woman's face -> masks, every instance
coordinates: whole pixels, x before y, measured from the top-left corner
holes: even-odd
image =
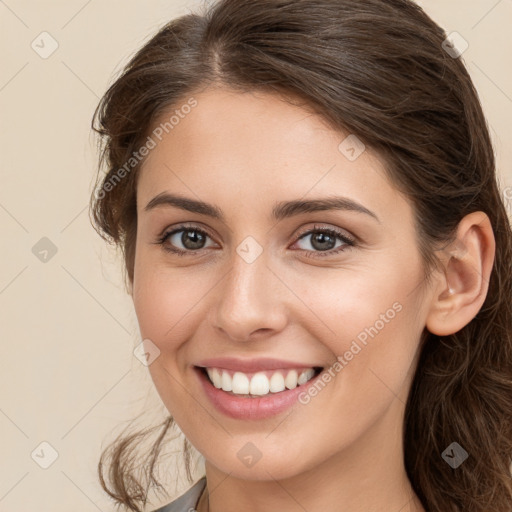
[[[334,456],[368,460],[383,440],[400,453],[403,413],[429,304],[416,238],[411,205],[387,180],[382,162],[367,147],[365,151],[350,134],[329,129],[318,117],[271,94],[238,93],[212,88],[179,105],[160,120],[164,122],[175,116],[166,129],[153,132],[154,143],[140,174],[137,191],[138,217],[133,297],[141,333],[150,352],[160,353],[148,367],[160,397],[191,443],[205,456],[207,462],[224,472],[247,479],[286,478],[315,467]],[[181,206],[163,198],[163,193],[182,198]],[[155,243],[174,230],[162,244]],[[206,377],[206,366],[216,385]],[[320,202],[332,200],[331,208]]]

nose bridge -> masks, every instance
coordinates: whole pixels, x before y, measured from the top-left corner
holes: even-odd
[[[242,242],[233,253],[230,263],[231,267],[220,283],[213,308],[213,325],[235,340],[242,341],[248,340],[255,331],[266,330],[279,330],[284,327],[286,320],[284,298],[279,288],[283,286],[269,268],[268,252],[259,250],[250,239],[247,243]]]

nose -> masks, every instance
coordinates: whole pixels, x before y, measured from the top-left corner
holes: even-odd
[[[210,321],[214,328],[224,336],[238,342],[249,341],[262,336],[268,337],[284,328],[288,318],[286,301],[290,299],[291,293],[268,264],[265,250],[256,260],[248,263],[234,251],[231,268],[215,288],[214,302],[210,310]]]

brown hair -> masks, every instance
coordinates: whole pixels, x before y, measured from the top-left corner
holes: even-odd
[[[435,253],[452,241],[459,221],[470,212],[483,211],[490,217],[496,241],[496,252],[486,300],[475,318],[461,330],[443,338],[424,330],[420,358],[406,406],[404,432],[405,467],[414,489],[427,511],[512,511],[512,303],[512,231],[497,181],[492,145],[478,96],[461,58],[452,58],[442,46],[447,34],[410,0],[220,0],[197,14],[189,14],[171,21],[139,50],[105,94],[95,112],[93,127],[101,137],[101,160],[108,168],[90,199],[94,226],[105,239],[122,247],[128,281],[132,283],[137,220],[136,208],[137,164],[107,190],[106,185],[147,139],[158,118],[206,87],[218,85],[245,92],[259,89],[301,98],[334,127],[352,133],[384,157],[389,178],[412,202],[426,280],[440,263]],[[153,472],[164,437],[173,424],[169,416],[144,463],[144,477],[135,476],[138,434],[116,441],[102,455],[99,470],[102,486],[118,502],[137,512],[146,501],[149,487],[159,485]],[[467,451],[470,457],[455,470],[440,455],[454,441]],[[103,477],[104,464],[108,464],[109,488]]]

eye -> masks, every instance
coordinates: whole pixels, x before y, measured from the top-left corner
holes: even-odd
[[[305,245],[304,251],[306,251],[305,256],[313,258],[331,256],[356,246],[356,240],[345,233],[334,228],[327,228],[315,225],[314,228],[307,231],[300,236],[296,244],[304,240],[309,240]],[[336,245],[338,240],[340,243]]]
[[[314,258],[334,255],[351,248],[356,245],[356,240],[340,230],[315,225],[314,228],[302,233],[294,245],[306,240],[310,240],[301,250],[305,252],[305,256]],[[165,251],[182,256],[187,255],[194,255],[196,252],[208,247],[206,244],[207,240],[211,238],[206,231],[196,226],[180,225],[174,229],[163,234],[155,243],[161,245]],[[177,247],[180,243],[183,248]]]
[[[210,237],[207,232],[195,226],[191,226],[181,225],[171,231],[164,233],[155,243],[160,244],[164,250],[181,256],[188,253],[192,254],[196,251],[200,250],[206,247],[205,244],[206,240]],[[181,244],[183,248],[177,247],[175,246]]]

